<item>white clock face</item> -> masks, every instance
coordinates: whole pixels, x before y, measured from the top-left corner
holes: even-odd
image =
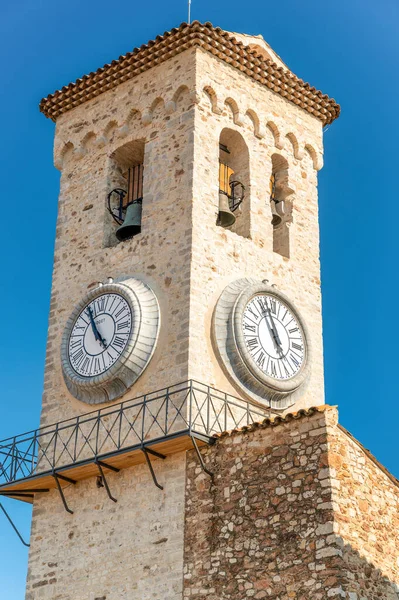
[[[303,331],[295,316],[285,304],[278,298],[265,293],[260,293],[252,297],[246,305],[242,317],[242,330],[246,347],[251,358],[259,369],[267,376],[280,381],[291,379],[297,375],[304,363],[306,356]]]
[[[69,339],[68,350],[69,360],[74,372],[83,377],[92,377],[106,372],[120,357],[129,340],[132,329],[132,312],[129,304],[125,298],[116,293],[104,293],[87,304],[78,316],[73,326]]]

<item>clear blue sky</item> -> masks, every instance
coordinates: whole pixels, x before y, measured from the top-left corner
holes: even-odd
[[[399,21],[398,0],[279,1],[192,0],[192,17],[230,30],[263,35],[296,74],[336,99],[342,106],[342,115],[325,133],[325,166],[319,175],[319,188],[326,385],[327,403],[339,405],[341,422],[399,478],[397,420],[399,355],[398,282],[398,244],[399,210],[397,183],[398,161],[398,100],[399,94],[397,25]],[[58,2],[47,0],[2,1],[0,11],[1,85],[0,93],[2,214],[0,240],[2,318],[0,348],[1,382],[0,439],[38,426],[41,397],[59,177],[52,164],[53,123],[38,112],[39,99],[187,19],[186,0],[139,2],[93,0]],[[28,555],[0,513],[0,584],[2,600],[23,600]],[[16,501],[3,501],[28,539],[31,509]]]

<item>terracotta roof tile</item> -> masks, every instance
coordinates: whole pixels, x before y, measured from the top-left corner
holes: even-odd
[[[340,107],[335,101],[270,60],[266,60],[253,49],[249,48],[229,34],[218,27],[213,27],[211,23],[200,24],[197,20],[190,24],[184,23],[168,32],[122,56],[94,72],[81,78],[44,98],[40,103],[40,111],[54,121],[62,114],[83,103],[157,65],[189,48],[196,46],[200,47],[214,55],[305,110],[319,119],[325,124],[329,124],[340,115]]]
[[[288,413],[283,416],[278,415],[265,418],[264,420],[223,432],[214,434],[214,437],[218,439],[238,433],[243,433],[252,431],[259,428],[264,429],[264,428],[276,426],[283,423],[287,423],[291,421],[314,415],[316,413],[322,413],[332,408],[330,405],[320,405],[322,406],[312,407],[308,409],[301,409],[298,411],[292,413]]]

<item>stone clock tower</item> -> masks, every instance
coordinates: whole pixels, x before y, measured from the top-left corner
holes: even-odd
[[[26,600],[181,600],[185,598],[356,598],[396,598],[397,482],[337,424],[336,410],[324,405],[317,174],[323,164],[323,127],[339,116],[339,105],[294,75],[261,37],[232,33],[196,22],[173,30],[41,100],[41,111],[56,123],[54,158],[61,177],[41,428],[31,436],[1,443],[8,458],[0,492],[34,504]],[[365,541],[362,532],[370,496],[377,525]]]

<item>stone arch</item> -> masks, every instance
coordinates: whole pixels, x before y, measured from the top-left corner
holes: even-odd
[[[141,111],[135,108],[133,108],[128,111],[127,117],[124,123],[118,130],[118,135],[123,138],[129,133],[130,126],[134,124],[139,125],[141,124],[142,116]]]
[[[217,95],[215,91],[211,86],[208,85],[203,88],[203,91],[205,95],[209,100],[211,105],[212,112],[219,114],[221,112],[218,105],[218,100]]]
[[[182,95],[185,93],[189,94],[189,89],[187,85],[183,84],[181,85],[180,85],[174,93],[172,99],[173,102],[177,103]]]
[[[309,144],[305,144],[305,150],[310,156],[312,160],[314,169],[318,171],[323,167],[323,158],[321,154],[315,150],[313,146]]]
[[[70,140],[63,145],[63,146],[58,154],[54,156],[54,164],[57,169],[61,171],[65,164],[70,158],[73,155],[75,148],[74,144]]]
[[[61,157],[64,161],[67,157],[68,158],[71,156],[75,149],[75,147],[73,143],[69,141],[64,146],[61,152]]]
[[[135,108],[131,108],[128,113],[125,123],[129,125],[132,121],[141,119],[141,111]]]
[[[269,120],[266,124],[266,128],[270,130],[273,136],[274,140],[275,147],[281,150],[284,146],[283,140],[282,140],[280,132],[277,126],[274,122],[270,121]]]
[[[106,126],[104,130],[103,135],[106,139],[108,141],[112,140],[114,133],[117,129],[118,128],[118,124],[116,120],[111,120]]]
[[[293,150],[294,157],[299,160],[303,158],[303,153],[300,148],[297,138],[294,133],[290,132],[288,133],[287,133],[285,137],[289,140],[292,146]]]
[[[260,139],[262,139],[263,138],[265,134],[261,126],[260,120],[257,113],[252,109],[248,109],[245,114],[246,114],[251,121],[253,125],[254,131],[254,135]]]
[[[224,103],[231,111],[233,118],[234,123],[237,125],[242,125],[242,120],[241,120],[239,108],[237,103],[233,98],[229,97],[227,98],[226,98]]]
[[[181,84],[177,89],[173,95],[172,100],[166,103],[165,107],[167,114],[171,114],[178,109],[183,112],[189,108],[193,104],[193,100],[190,94],[190,91],[187,85]]]
[[[162,97],[158,97],[152,102],[149,112],[151,115],[153,119],[155,115],[156,117],[165,105],[164,100]]]
[[[87,133],[86,133],[81,142],[81,147],[86,150],[90,148],[95,144],[97,135],[92,131],[91,131]]]
[[[145,113],[142,118],[142,122],[146,125],[152,122],[154,118],[156,118],[160,112],[165,106],[164,99],[159,96],[154,99],[149,108],[148,112]]]

